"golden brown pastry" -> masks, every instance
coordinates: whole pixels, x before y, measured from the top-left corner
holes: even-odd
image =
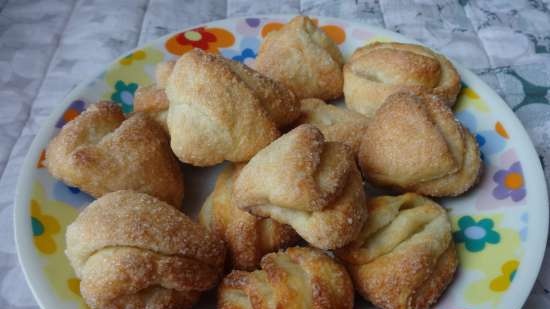
[[[279,30],[270,32],[265,38],[261,44],[255,64],[256,69],[267,76],[281,82],[291,89],[299,99],[310,98],[319,98],[325,100],[335,99],[342,96],[343,78],[342,74],[343,56],[334,42],[306,16],[296,16]]]
[[[242,167],[228,164],[218,177],[215,188],[204,204],[199,214],[199,221],[210,231],[224,240],[228,247],[232,268],[242,270],[254,270],[259,266],[260,260],[264,255],[295,244],[299,241],[299,237],[290,226],[279,223],[271,219],[254,216],[236,207],[232,201],[233,182]]]
[[[201,292],[213,288],[222,274],[225,251],[223,242],[179,211],[164,202],[145,194],[132,191],[118,191],[107,194],[90,204],[67,229],[66,236],[67,249],[66,254],[79,279],[81,293],[87,304],[93,308],[190,308],[198,299]]]
[[[168,137],[159,125],[147,116],[137,113],[126,119],[119,106],[109,102],[100,102],[92,105],[78,117],[65,125],[47,147],[45,165],[53,176],[72,186],[77,187],[97,198],[107,193],[120,190],[129,189],[149,194],[179,208],[183,195],[183,179],[178,162],[171,152]]]
[[[336,251],[336,255],[343,260],[354,282],[355,287],[363,297],[373,303],[379,309],[428,309],[439,297],[452,280],[458,264],[457,255],[451,233],[451,226],[445,210],[435,202],[416,194],[408,193],[400,196],[384,196],[371,199],[368,204],[369,217],[358,238],[349,245]]]
[[[323,133],[326,141],[332,141],[341,142],[350,146],[355,154],[358,152],[360,143],[368,123],[368,118],[354,111],[348,109],[342,108],[327,104],[321,100],[317,99],[303,99],[301,103],[302,114],[298,122],[302,124],[306,123],[314,125]]]
[[[299,235],[313,246],[323,249],[332,249],[344,246],[356,237],[366,219],[365,194],[360,174],[349,146],[336,142],[325,142],[322,133],[312,125],[304,124],[287,133],[254,156],[245,166],[235,181],[233,192],[234,203],[240,208],[258,216],[269,217],[281,223],[290,225]]]
[[[481,169],[481,161],[477,143],[474,138],[454,117],[453,113],[437,95],[416,95],[406,92],[392,94],[371,120],[361,143],[358,159],[364,174],[372,184],[392,187],[406,191],[412,191],[426,195],[439,197],[448,196],[456,196],[463,193],[473,186],[479,177]]]
[[[344,92],[346,105],[351,109],[355,110],[369,117],[373,116],[376,111],[391,94],[402,91],[408,91],[419,94],[424,93],[436,94],[444,98],[445,103],[451,107],[455,104],[457,96],[460,90],[460,77],[452,64],[445,57],[419,45],[398,43],[386,43],[374,42],[356,50],[344,67]]]
[[[225,278],[219,289],[218,308],[223,309],[274,309],[278,308],[293,309],[349,309],[353,308],[354,293],[351,281],[345,268],[318,249],[310,248],[293,247],[288,249],[284,252],[272,253],[263,257],[261,263],[262,269],[252,272],[234,271]]]
[[[166,91],[170,104],[167,121],[171,139],[172,149],[181,161],[198,166],[207,166],[216,164],[226,160],[234,162],[248,161],[253,155],[280,135],[279,129],[293,122],[299,115],[299,104],[292,92],[282,85],[254,71],[241,63],[196,49],[183,55],[177,62],[167,82]]]
[[[154,119],[167,131],[168,131],[166,120],[169,104],[169,102],[164,90],[167,80],[175,65],[175,61],[168,61],[157,64],[156,71],[156,84],[145,86],[140,86],[136,91],[133,103],[134,111],[146,113]]]

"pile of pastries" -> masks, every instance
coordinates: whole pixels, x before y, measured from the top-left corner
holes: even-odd
[[[90,308],[192,308],[204,291],[216,288],[218,308],[230,309],[297,308],[334,309],[354,307],[354,290],[377,307],[384,309],[430,308],[453,279],[458,263],[447,211],[428,197],[455,197],[469,190],[480,177],[481,163],[478,145],[470,132],[455,119],[451,109],[460,90],[460,77],[448,59],[422,46],[397,43],[372,43],[357,49],[346,63],[336,44],[307,17],[297,16],[280,29],[269,33],[263,40],[254,68],[195,48],[176,60],[159,64],[156,71],[156,84],[138,88],[134,102],[135,113],[125,116],[113,102],[99,102],[65,125],[47,147],[45,164],[54,177],[97,197],[66,230],[66,254],[80,281],[80,292]],[[181,162],[201,168],[226,162],[197,219],[186,216]],[[367,196],[364,183],[391,190],[401,195]],[[339,108],[324,101],[343,97],[347,108]]]

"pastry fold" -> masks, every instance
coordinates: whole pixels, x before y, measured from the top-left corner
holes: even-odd
[[[323,249],[331,249],[343,246],[352,240],[357,234],[366,218],[365,195],[362,180],[351,150],[348,146],[337,142],[325,142],[322,133],[312,125],[304,124],[287,133],[262,150],[247,163],[235,181],[233,192],[234,203],[240,208],[258,216],[269,217],[281,223],[288,224],[304,239],[314,246]]]
[[[363,297],[373,303],[379,309],[412,309],[429,308],[439,297],[452,280],[458,264],[456,249],[452,240],[451,227],[446,211],[433,201],[413,193],[398,196],[384,196],[371,199],[368,204],[369,217],[358,238],[349,245],[335,251],[336,255],[343,260],[353,280],[355,287]]]
[[[390,96],[371,120],[361,142],[358,159],[363,172],[369,181],[376,185],[387,186],[406,191],[412,191],[426,195],[439,197],[460,195],[472,187],[478,179],[481,172],[481,160],[477,143],[472,135],[455,119],[453,114],[440,97],[433,95],[417,95],[407,92],[400,92]]]
[[[317,99],[305,99],[301,101],[301,108],[302,114],[298,122],[301,124],[310,124],[314,125],[321,131],[324,136],[326,141],[333,142],[340,142],[350,146],[354,154],[358,152],[360,143],[368,123],[368,118],[357,112],[344,108],[340,108],[333,105],[327,104],[321,100]]]
[[[296,16],[279,30],[268,33],[261,45],[255,63],[255,69],[273,79],[281,82],[291,89],[299,99],[316,98],[327,100],[335,99],[342,96],[343,78],[342,73],[343,57],[339,49],[333,41],[306,16]]]
[[[109,102],[100,102],[90,106],[80,115],[65,125],[47,147],[45,165],[53,176],[72,186],[77,187],[97,198],[109,192],[127,189],[147,193],[179,208],[183,195],[184,185],[179,163],[172,153],[167,135],[158,124],[147,116],[139,113],[133,115],[126,119],[119,106]]]
[[[233,269],[246,270],[250,271],[255,269],[259,266],[260,260],[265,254],[296,244],[300,238],[291,227],[268,218],[256,217],[236,207],[232,200],[232,191],[234,181],[243,165],[228,164],[218,177],[214,190],[209,196],[202,207],[199,216],[200,222],[210,231],[224,240],[228,248],[228,253]]]
[[[451,107],[455,104],[457,96],[460,90],[460,77],[451,62],[444,57],[423,46],[412,44],[374,42],[356,50],[344,67],[344,91],[346,106],[371,118],[389,95],[402,91],[409,91],[417,94],[426,93],[435,94],[441,96],[447,105]]]
[[[81,293],[87,304],[94,308],[190,308],[196,301],[202,292],[215,286],[223,270],[225,251],[223,242],[173,207],[149,195],[132,191],[119,191],[107,194],[90,204],[66,230],[66,254],[80,281]]]
[[[353,308],[353,302],[354,296],[352,283],[344,267],[340,265],[320,250],[311,248],[292,247],[283,252],[272,253],[263,257],[261,263],[262,269],[252,272],[234,271],[225,278],[219,289],[218,308],[223,309],[274,309],[278,308],[297,309],[336,309]]]
[[[299,115],[299,103],[292,92],[281,84],[266,77],[238,62],[226,59],[220,56],[195,49],[184,54],[177,62],[167,82],[165,91],[170,103],[167,120],[172,149],[178,158],[183,162],[198,166],[210,166],[224,161],[241,162],[249,160],[252,156],[280,135],[279,129],[293,122]]]

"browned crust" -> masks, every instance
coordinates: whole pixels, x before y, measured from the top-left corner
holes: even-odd
[[[247,212],[239,209],[232,203],[232,194],[233,182],[242,166],[235,166],[229,163],[219,176],[214,190],[204,204],[199,215],[200,222],[212,232],[224,240],[228,246],[232,269],[249,270],[255,270],[259,265],[261,257],[268,253],[282,249],[297,243],[299,237],[290,226],[279,223],[271,219],[258,217],[251,215]]]
[[[239,271],[234,271],[225,278],[219,289],[218,308],[227,309],[240,309],[249,308],[253,309],[274,308],[305,308],[322,309],[329,308],[340,309],[353,307],[353,286],[345,268],[320,251],[312,248],[305,248],[293,247],[284,252],[267,254],[262,260],[262,270],[250,273]]]
[[[408,193],[397,197],[384,196],[375,198],[369,201],[369,217],[359,237],[347,247],[337,250],[336,254],[344,261],[353,279],[356,288],[363,296],[381,309],[402,309],[427,308],[436,301],[452,280],[458,264],[455,247],[452,240],[451,227],[445,210],[431,200],[412,193]]]
[[[179,208],[183,196],[183,180],[178,162],[171,152],[167,135],[158,124],[143,114],[135,114],[125,120],[120,107],[110,102],[101,102],[92,105],[79,116],[64,126],[47,147],[45,165],[53,176],[96,197],[118,190],[130,189],[151,194]]]
[[[292,94],[278,85],[241,64],[201,50],[195,49],[183,55],[177,62],[166,86],[166,93],[170,102],[167,120],[171,138],[171,147],[181,161],[199,166],[207,166],[216,164],[226,160],[237,162],[247,161],[257,152],[279,136],[278,126],[299,117],[299,108]]]
[[[407,92],[398,92],[388,97],[384,104],[370,121],[361,143],[358,159],[364,175],[375,185],[392,187],[404,191],[412,191],[432,196],[456,196],[471,188],[478,178],[481,170],[481,162],[477,144],[473,138],[454,117],[451,111],[437,95],[417,95]]]
[[[444,98],[447,105],[451,107],[455,104],[457,96],[461,88],[460,77],[451,62],[444,57],[423,46],[411,44],[374,42],[356,50],[349,61],[344,67],[344,91],[347,106],[369,117],[373,116],[376,111],[391,94],[402,91],[409,91],[417,94],[426,93],[436,94]]]
[[[349,146],[336,142],[325,142],[322,133],[312,125],[304,124],[286,134],[258,153],[243,169],[237,178],[233,190],[234,203],[240,208],[260,216],[269,217],[277,221],[292,226],[299,235],[314,246],[324,249],[331,249],[345,245],[357,235],[366,217],[365,196],[360,175]]]
[[[301,103],[302,114],[298,121],[301,124],[311,124],[316,126],[323,134],[326,141],[340,142],[350,146],[354,154],[358,152],[361,140],[368,124],[368,118],[354,111],[344,108],[339,108],[335,106],[327,104],[323,101],[318,99],[303,99]]]
[[[200,292],[215,286],[223,269],[225,250],[223,242],[199,225],[171,206],[149,195],[132,191],[117,191],[103,196],[88,206],[67,229],[66,238],[67,247],[66,254],[77,275],[81,280],[81,290],[86,302],[95,308],[104,308],[123,302],[139,304],[146,303],[146,308],[155,304],[166,303],[166,308],[174,308],[177,304],[187,308],[197,299]]]
[[[256,69],[267,76],[281,82],[291,89],[299,99],[312,98],[319,98],[325,100],[335,99],[342,96],[343,79],[342,74],[343,56],[335,43],[306,16],[296,16],[287,24],[277,31],[270,32],[261,44],[255,64]]]

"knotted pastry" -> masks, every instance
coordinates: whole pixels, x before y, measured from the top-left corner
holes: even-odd
[[[199,221],[213,233],[221,238],[227,243],[232,266],[234,269],[247,270],[254,270],[259,266],[260,260],[265,254],[293,245],[298,241],[299,237],[290,226],[279,223],[271,219],[253,216],[233,205],[232,197],[233,182],[242,167],[229,164],[218,177],[215,188],[204,204],[199,215]]]
[[[452,64],[445,57],[419,45],[398,43],[386,43],[374,42],[356,50],[349,61],[344,67],[344,92],[346,105],[351,109],[355,110],[369,117],[373,116],[376,111],[391,94],[402,91],[410,91],[418,94],[425,93],[436,94],[444,98],[445,103],[451,107],[455,104],[456,98],[460,90],[460,77]]]
[[[140,87],[136,91],[133,103],[134,111],[146,113],[154,119],[167,131],[168,131],[166,120],[169,104],[168,98],[166,97],[165,90],[166,82],[175,65],[175,61],[166,61],[158,64],[156,68],[156,84]]]
[[[342,96],[343,78],[342,74],[343,56],[334,42],[306,16],[296,16],[279,30],[270,32],[265,38],[261,44],[255,64],[256,69],[267,76],[281,82],[291,89],[299,99],[310,98],[319,98],[325,100],[335,99]]]
[[[225,251],[223,242],[179,211],[167,204],[146,194],[129,191],[118,191],[107,194],[90,204],[67,229],[66,236],[67,249],[66,254],[80,281],[80,291],[87,304],[94,308],[189,308],[198,300],[200,293],[215,286],[222,274]]]
[[[77,187],[97,198],[109,192],[127,189],[147,193],[179,208],[183,195],[183,180],[178,162],[171,152],[168,137],[159,125],[147,116],[137,113],[126,119],[119,106],[109,102],[100,102],[90,106],[86,111],[65,125],[47,147],[45,165],[53,176],[72,186]]]
[[[345,268],[318,249],[310,248],[293,247],[288,249],[284,252],[272,253],[263,257],[261,263],[262,269],[252,272],[234,271],[225,278],[219,289],[218,309],[274,309],[278,308],[295,309],[349,309],[353,308],[354,293],[351,281]]]
[[[430,307],[439,297],[452,280],[458,264],[457,255],[451,233],[451,226],[445,210],[435,202],[416,194],[408,193],[397,197],[387,196],[374,198],[368,202],[369,217],[358,238],[349,245],[336,251],[336,255],[343,260],[354,282],[355,287],[363,297],[382,309],[425,309]]]
[[[441,197],[446,196],[457,196],[472,187],[479,177],[481,168],[480,154],[477,143],[474,138],[454,117],[452,112],[437,95],[416,95],[406,92],[392,94],[376,113],[364,134],[358,157],[363,172],[372,184],[392,187],[406,191],[412,191],[426,195]]]
[[[281,223],[290,225],[299,235],[313,246],[323,249],[332,249],[344,246],[357,236],[367,216],[367,210],[365,206],[365,194],[361,177],[352,152],[349,146],[336,142],[325,142],[322,133],[312,125],[304,124],[287,133],[254,156],[241,172],[235,181],[233,192],[234,203],[240,208],[258,216],[269,217]]]
[[[172,149],[181,161],[198,166],[214,165],[225,160],[236,162],[247,161],[257,152],[278,137],[280,133],[278,129],[292,123],[299,115],[299,104],[292,92],[282,85],[254,71],[241,63],[196,49],[183,55],[177,62],[167,82],[166,93],[170,102],[167,121],[171,139]]]
[[[350,146],[354,154],[358,152],[360,143],[368,123],[368,118],[354,111],[348,109],[342,108],[327,104],[321,100],[317,99],[303,99],[301,103],[302,116],[299,119],[299,123],[306,123],[314,125],[323,133],[326,141],[332,141],[341,142]]]

